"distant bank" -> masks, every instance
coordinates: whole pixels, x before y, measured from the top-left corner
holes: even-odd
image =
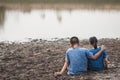
[[[82,4],[80,3],[85,4],[108,4],[119,5],[120,4],[120,0],[0,0],[1,3],[53,3],[51,4],[60,3],[71,3],[69,4],[73,3],[77,3],[78,5],[78,3]]]
[[[22,9],[38,8],[45,8],[49,9],[47,8],[58,9],[80,9],[78,8],[85,9],[120,9],[120,0],[0,0],[0,7],[4,7],[10,9],[15,9],[22,8],[20,9],[24,8]]]

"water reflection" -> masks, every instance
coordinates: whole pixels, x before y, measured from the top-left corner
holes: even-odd
[[[42,19],[46,18],[45,17],[45,13],[42,13],[41,16]]]
[[[57,10],[59,11],[56,11],[56,15],[59,22],[63,21],[62,20],[62,18],[61,11]]]
[[[2,24],[1,27],[4,27],[4,32],[2,33],[0,33],[0,41],[7,40],[12,40],[10,41],[19,40],[23,40],[26,38],[45,38],[45,39],[58,37],[59,38],[69,37],[74,36],[78,36],[82,39],[87,38],[91,36],[96,36],[100,38],[106,38],[104,37],[111,38],[120,37],[120,21],[120,11],[113,11],[115,10],[110,11],[96,10],[97,11],[91,10],[33,10],[29,11],[11,10],[6,10],[5,12],[4,8],[1,12],[0,10],[0,24]]]
[[[2,29],[4,24],[5,18],[5,8],[4,7],[0,7],[0,29]]]

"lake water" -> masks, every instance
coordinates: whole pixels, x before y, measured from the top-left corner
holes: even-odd
[[[41,9],[39,10],[24,11],[16,10],[0,10],[0,41],[7,41],[5,40],[12,41],[17,41],[24,40],[28,38],[36,39],[44,38],[42,39],[60,38],[64,38],[73,36],[77,36],[81,39],[86,39],[90,37],[91,36],[96,36],[99,38],[113,38],[120,37],[120,11],[114,10],[51,10]]]

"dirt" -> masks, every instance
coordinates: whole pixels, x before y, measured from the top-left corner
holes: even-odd
[[[49,41],[40,39],[36,39],[28,42],[0,42],[0,80],[120,80],[120,39],[100,39],[99,42],[100,45],[103,44],[107,46],[108,53],[110,58],[110,62],[109,67],[108,69],[100,72],[96,72],[92,71],[91,72],[87,72],[78,76],[68,76],[66,73],[61,76],[55,77],[54,78],[53,73],[60,70],[63,65],[65,56],[65,52],[69,47],[69,39],[60,39],[52,41]],[[88,48],[88,40],[81,40],[80,43],[81,43],[81,47],[85,47]]]

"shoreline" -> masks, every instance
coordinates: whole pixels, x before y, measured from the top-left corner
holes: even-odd
[[[9,40],[4,40],[0,41],[0,43],[14,43],[12,42],[17,43],[31,42],[35,42],[46,41],[50,42],[49,41],[55,42],[53,41],[69,41],[70,39],[70,37],[65,37],[67,38],[57,38],[43,39],[41,38],[39,39],[27,38],[23,40],[11,40],[13,41]],[[118,37],[114,38],[98,38],[98,40],[120,40],[120,38]],[[88,41],[88,39],[87,38],[83,39],[81,39],[78,37],[80,41]]]

